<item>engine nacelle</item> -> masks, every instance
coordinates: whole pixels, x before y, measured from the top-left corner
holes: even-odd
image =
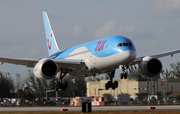
[[[161,74],[162,68],[162,64],[160,60],[156,58],[148,57],[149,56],[145,57],[144,57],[142,61],[139,65],[139,69],[138,70],[141,75],[145,77],[154,77],[159,76],[160,72]]]
[[[58,71],[58,67],[56,63],[52,60],[47,58],[44,58],[42,59],[35,65],[34,70],[34,75],[38,78],[42,80],[45,80],[53,78],[57,75]]]

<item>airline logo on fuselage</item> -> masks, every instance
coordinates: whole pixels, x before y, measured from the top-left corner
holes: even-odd
[[[107,40],[103,40],[105,41],[99,41],[97,44],[96,49],[95,47],[95,52],[99,51],[103,51],[104,44],[105,44]]]

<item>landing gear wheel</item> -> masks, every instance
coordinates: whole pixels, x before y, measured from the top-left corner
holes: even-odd
[[[59,82],[57,83],[59,90],[61,88],[62,84]]]
[[[127,79],[127,73],[124,74],[124,79]]]
[[[66,81],[64,84],[65,89],[69,88],[68,87],[68,83]]]
[[[105,84],[105,89],[108,90],[110,88],[108,83]]]
[[[67,73],[71,71],[72,70],[67,69],[63,69],[61,68],[60,72],[58,74],[58,78],[56,82],[56,86],[55,89],[57,92],[59,88],[60,89],[64,91],[68,88],[68,83],[67,82],[63,83],[62,81],[63,79],[67,74]]]
[[[124,75],[122,72],[120,75],[120,79],[123,79]]]
[[[122,68],[122,73],[120,75],[120,79],[124,79],[122,78],[127,79],[127,72],[124,70],[126,70],[130,67],[126,65],[123,65]]]
[[[108,72],[107,71],[107,75],[110,77],[110,81],[109,81],[105,84],[105,88],[107,91],[110,87],[111,88],[114,90],[118,87],[118,82],[116,80],[113,84],[113,79],[115,74],[115,70],[112,71]]]
[[[112,83],[112,89],[115,90],[116,89],[115,84],[116,83]]]
[[[109,88],[110,87],[112,87],[112,83],[113,85],[112,81],[108,81]]]
[[[119,87],[118,86],[118,82],[116,80],[114,83],[115,88]]]
[[[64,92],[67,88],[68,86],[68,83],[66,81],[65,83],[63,83],[61,88]]]
[[[63,91],[65,91],[64,84],[61,89]]]
[[[122,78],[127,79],[127,73],[121,73],[120,75],[120,79],[124,79]]]

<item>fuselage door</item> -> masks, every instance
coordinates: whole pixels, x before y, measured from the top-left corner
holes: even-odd
[[[107,55],[109,52],[109,51],[112,41],[108,41],[108,42],[105,48],[106,51],[105,51]]]
[[[64,57],[65,60],[67,56],[67,52],[65,52]]]
[[[94,45],[92,45],[90,51],[89,55],[90,53],[90,58],[94,55],[92,54],[94,51]]]

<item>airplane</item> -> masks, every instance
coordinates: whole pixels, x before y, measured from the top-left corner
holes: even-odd
[[[180,53],[180,50],[176,50],[158,54],[146,56],[138,57],[136,55],[136,51],[135,47],[133,43],[129,38],[122,36],[112,36],[101,39],[83,44],[72,47],[64,50],[60,50],[53,32],[47,13],[44,11],[42,11],[43,18],[46,38],[47,46],[49,57],[43,58],[36,58],[32,59],[28,58],[22,58],[6,57],[0,56],[1,65],[4,63],[9,63],[19,65],[25,65],[23,66],[34,68],[33,72],[36,77],[43,80],[49,80],[47,79],[57,78],[58,82],[56,84],[56,91],[60,89],[64,91],[68,86],[67,80],[85,77],[95,76],[101,74],[106,74],[111,78],[105,85],[105,89],[108,90],[109,88],[116,89],[118,86],[118,82],[113,80],[115,73],[115,69],[121,68],[123,72],[119,75],[121,79],[127,79],[127,71],[130,65],[138,65],[138,71],[142,76],[147,77],[158,77],[162,70],[162,62],[157,58],[168,56],[172,56],[175,54]]]

